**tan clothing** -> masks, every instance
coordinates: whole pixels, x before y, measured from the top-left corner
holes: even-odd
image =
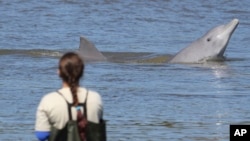
[[[68,115],[67,104],[65,100],[60,94],[56,92],[51,92],[53,93],[49,93],[42,98],[39,105],[37,109],[36,117],[35,130],[38,131],[50,131],[51,127],[52,126],[57,127],[55,128],[61,129],[65,126],[68,120]],[[87,109],[87,116],[88,120],[93,122],[98,123],[99,121],[102,117],[102,101],[101,97],[98,93],[94,91],[88,90]],[[71,92],[69,88],[63,88],[58,91],[66,98],[66,100],[70,103],[74,102],[73,101],[71,94]],[[87,89],[85,88],[80,87],[79,89],[78,87],[78,97],[79,103],[83,103],[84,102],[86,97]],[[72,116],[73,120],[76,120],[76,108],[72,107]],[[84,112],[82,107],[82,109],[80,109]]]

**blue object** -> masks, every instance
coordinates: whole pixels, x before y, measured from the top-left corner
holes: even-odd
[[[81,109],[81,106],[76,106],[76,109],[79,110]]]
[[[48,131],[36,131],[35,133],[36,137],[40,140],[38,141],[45,141],[49,138],[50,132]]]

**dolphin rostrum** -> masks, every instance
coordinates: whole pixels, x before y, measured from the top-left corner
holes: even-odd
[[[238,19],[234,19],[225,25],[221,25],[211,29],[204,35],[200,38],[195,41],[172,57],[164,55],[165,56],[156,57],[152,58],[152,55],[150,55],[146,53],[144,54],[140,53],[140,55],[145,57],[150,56],[151,58],[147,58],[147,62],[149,62],[153,60],[161,59],[161,62],[178,63],[201,63],[205,62],[209,60],[215,60],[219,59],[224,58],[223,55],[226,49],[226,48],[231,36],[236,28],[239,22],[239,20]],[[79,54],[83,57],[85,61],[108,61],[115,58],[116,60],[120,55],[120,57],[125,54],[118,53],[117,57],[104,56],[103,53],[99,52],[93,43],[92,43],[82,36],[81,35],[80,40]],[[129,55],[128,53],[124,55]]]

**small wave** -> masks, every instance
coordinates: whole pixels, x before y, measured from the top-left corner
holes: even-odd
[[[52,50],[36,49],[27,50],[13,49],[0,49],[0,55],[26,55],[36,57],[41,57],[45,56],[50,57],[58,57],[62,56],[63,52],[62,51]]]

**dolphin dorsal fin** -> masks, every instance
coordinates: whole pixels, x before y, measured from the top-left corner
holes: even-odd
[[[108,59],[99,51],[98,50],[93,43],[86,39],[85,37],[81,36],[80,38],[80,42],[79,51],[80,55],[84,58],[84,61],[105,61]]]

